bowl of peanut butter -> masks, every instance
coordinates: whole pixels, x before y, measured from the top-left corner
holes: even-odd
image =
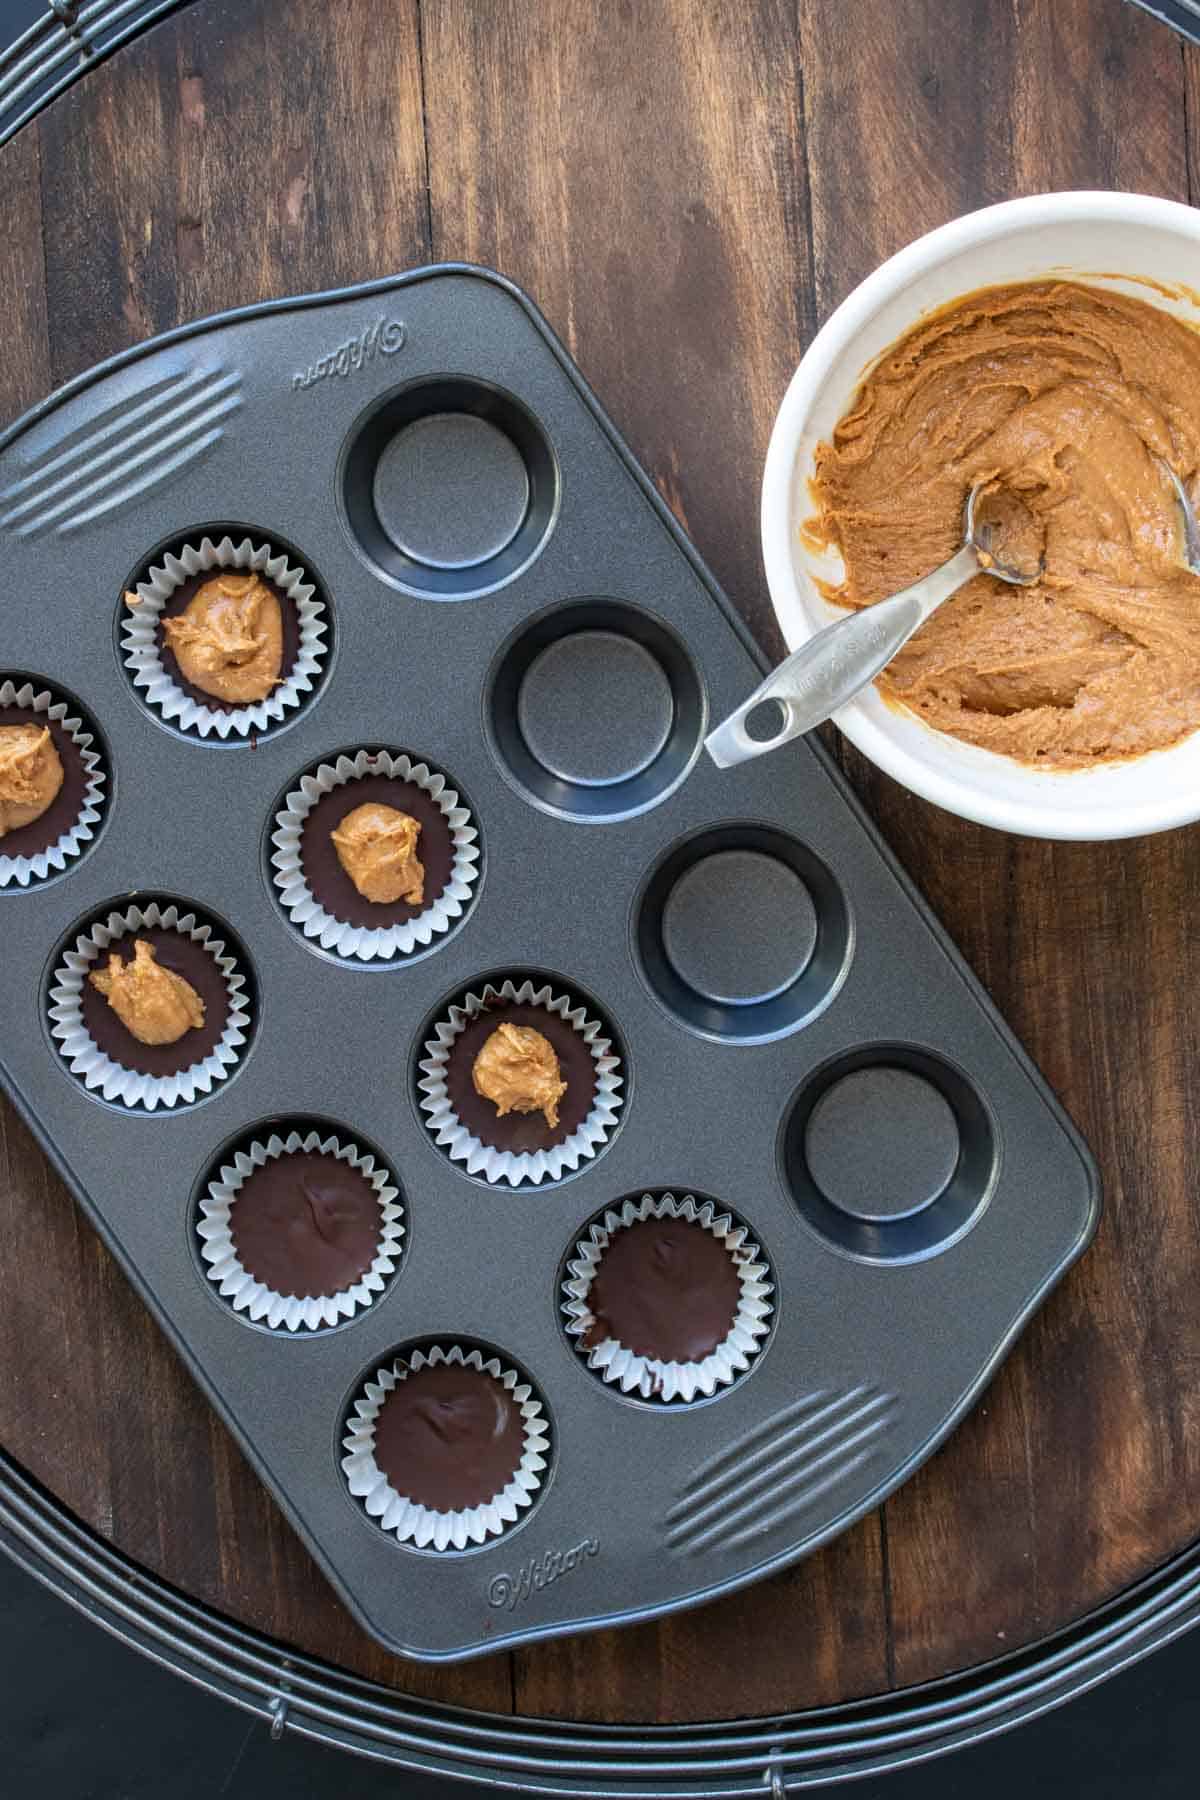
[[[764,558],[774,608],[790,650],[845,613],[893,595],[946,561],[961,541],[964,496],[979,482],[995,482],[1019,496],[1045,536],[1040,579],[1019,588],[979,574],[926,621],[874,684],[836,714],[836,723],[863,753],[915,792],[972,820],[1032,836],[1095,839],[1137,835],[1200,819],[1200,578],[1187,566],[1174,476],[1200,500],[1200,293],[1200,213],[1174,202],[1123,193],[1067,193],[1014,200],[955,220],[899,252],[855,289],[814,339],[785,394],[768,451],[761,504]]]

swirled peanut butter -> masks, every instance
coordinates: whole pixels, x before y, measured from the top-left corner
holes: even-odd
[[[553,1047],[544,1035],[534,1028],[501,1022],[489,1036],[473,1061],[472,1078],[476,1091],[496,1106],[499,1117],[513,1111],[523,1113],[542,1112],[551,1131],[558,1128],[558,1105],[567,1088]]]
[[[163,619],[163,632],[186,680],[207,694],[232,705],[252,704],[267,698],[279,679],[283,655],[283,625],[279,597],[256,573],[222,571],[203,583],[180,615]]]
[[[206,1005],[188,980],[158,964],[152,945],[141,939],[135,941],[133,961],[125,961],[116,953],[110,955],[107,966],[93,971],[87,979],[106,999],[128,1031],[144,1045],[173,1045],[189,1030],[204,1025]]]
[[[1191,487],[1200,468],[1200,335],[1157,307],[1119,293],[1068,282],[1041,282],[974,292],[928,318],[880,358],[816,460],[814,488],[818,511],[804,535],[841,551],[847,576],[828,598],[848,606],[866,606],[922,577],[950,556],[962,541],[965,496],[977,481],[997,484],[1020,498],[1044,534],[1045,571],[1031,587],[1009,587],[984,574],[970,582],[924,625],[881,677],[881,689],[939,730],[1024,761],[1070,770],[1171,745],[1200,726],[1200,581],[1182,565],[1178,507],[1160,458]]]
[[[0,837],[34,822],[49,810],[61,788],[64,778],[63,766],[49,729],[28,723],[0,728]]]
[[[425,869],[416,852],[421,829],[419,822],[406,813],[385,804],[367,802],[350,811],[330,834],[339,862],[359,894],[370,902],[388,904],[401,900],[415,906],[423,905]]]

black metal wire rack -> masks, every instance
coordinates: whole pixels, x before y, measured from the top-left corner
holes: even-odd
[[[1192,41],[1200,43],[1200,0],[1133,0],[1133,4],[1138,5],[1158,19],[1171,26]]]
[[[46,12],[0,52],[0,146],[76,78],[128,40],[188,0],[62,0],[47,0]]]
[[[1187,1549],[1163,1568],[1069,1630],[1008,1658],[926,1686],[820,1711],[711,1725],[603,1727],[468,1712],[418,1701],[286,1648],[195,1603],[105,1545],[0,1453],[0,1550],[106,1630],[163,1665],[267,1722],[275,1740],[289,1732],[408,1770],[544,1796],[595,1796],[599,1800],[759,1800],[919,1763],[1025,1722],[1094,1686],[1200,1622],[1200,1545]]]

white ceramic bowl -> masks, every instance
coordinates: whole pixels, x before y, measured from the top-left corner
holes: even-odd
[[[1062,276],[1128,292],[1200,325],[1200,245],[1200,211],[1165,200],[1124,193],[1077,192],[1014,200],[966,215],[919,239],[886,262],[854,290],[818,333],[792,379],[774,425],[764,473],[761,521],[765,568],[774,608],[788,646],[794,649],[842,612],[822,599],[813,577],[842,578],[840,558],[818,555],[802,543],[798,527],[814,510],[809,486],[817,443],[830,436],[872,362],[929,311],[982,286]],[[911,712],[886,704],[873,686],[835,716],[838,726],[865,755],[912,791],[965,817],[1018,833],[1049,838],[1106,840],[1152,832],[1200,819],[1200,732],[1170,749],[1077,772],[1031,768],[934,730]]]

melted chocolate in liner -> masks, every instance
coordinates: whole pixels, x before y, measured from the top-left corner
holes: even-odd
[[[417,918],[446,890],[451,874],[455,850],[446,818],[434,800],[418,785],[380,775],[350,781],[322,796],[308,815],[301,834],[300,853],[303,874],[315,897],[334,918],[354,926],[387,927]],[[423,904],[417,907],[402,900],[387,904],[372,902],[361,896],[340,863],[331,835],[351,811],[364,804],[384,804],[409,815],[422,826],[415,851],[425,870]]]
[[[438,1512],[460,1510],[487,1503],[503,1491],[519,1467],[524,1447],[524,1432],[519,1407],[502,1384],[491,1375],[469,1367],[441,1364],[410,1373],[382,1403],[375,1427],[374,1459],[398,1494]]]
[[[215,568],[187,578],[162,606],[156,631],[156,643],[163,667],[170,679],[193,700],[215,711],[241,711],[250,702],[230,703],[190,683],[184,676],[162,628],[162,620],[182,614],[203,585],[221,573],[244,574],[249,570]],[[280,604],[282,629],[282,657],[279,674],[280,679],[287,679],[295,666],[299,651],[300,635],[299,619],[293,601],[274,583],[259,571],[262,581],[274,593]]]
[[[380,1238],[380,1202],[376,1191],[363,1172],[330,1155],[314,1152],[298,1152],[271,1159],[251,1173],[233,1199],[229,1226],[239,1260],[250,1274],[280,1295],[308,1298],[335,1294],[353,1285],[372,1265]]]
[[[595,1066],[589,1045],[567,1021],[542,1006],[514,1004],[500,1000],[469,1022],[451,1045],[446,1071],[447,1090],[452,1108],[465,1126],[487,1146],[520,1154],[550,1148],[563,1142],[585,1121],[594,1103],[596,1091]],[[542,1112],[522,1114],[514,1111],[500,1117],[494,1104],[477,1093],[472,1080],[473,1062],[486,1040],[501,1022],[536,1028],[553,1045],[567,1088],[559,1103],[559,1126],[551,1131]]]
[[[82,810],[88,779],[79,750],[70,733],[58,722],[31,708],[3,707],[0,711],[0,726],[32,725],[48,729],[63,766],[64,778],[59,792],[46,812],[29,824],[0,836],[0,856],[15,858],[19,856],[31,857],[48,848],[75,824]]]
[[[223,1033],[229,1013],[228,990],[224,976],[213,956],[204,946],[178,931],[166,929],[144,929],[127,935],[102,952],[90,969],[106,968],[109,955],[115,953],[127,962],[133,959],[135,942],[140,938],[152,945],[157,963],[188,981],[205,1003],[205,1024],[188,1030],[173,1044],[155,1046],[143,1044],[129,1032],[105,997],[85,976],[81,1001],[83,1021],[97,1046],[122,1067],[156,1077],[171,1076],[202,1062],[215,1047]]]
[[[709,1355],[729,1334],[739,1305],[740,1287],[736,1265],[727,1248],[702,1226],[679,1218],[645,1219],[615,1233],[596,1270],[587,1299],[596,1320],[581,1341],[589,1349],[611,1337],[636,1354],[668,1362],[695,1362]]]

